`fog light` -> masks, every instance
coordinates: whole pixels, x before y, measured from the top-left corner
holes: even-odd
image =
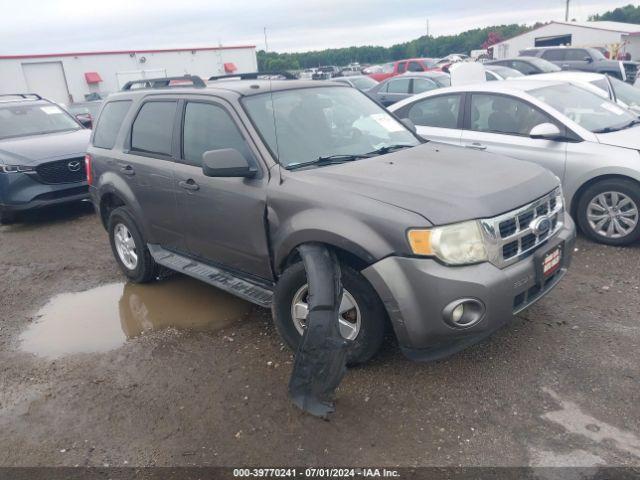
[[[452,302],[445,307],[442,312],[443,318],[446,323],[455,328],[462,329],[469,328],[479,323],[484,318],[485,308],[484,304],[479,300],[471,298],[462,298]]]

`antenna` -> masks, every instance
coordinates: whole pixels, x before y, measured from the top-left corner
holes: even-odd
[[[565,22],[568,22],[569,16],[569,10],[570,0],[566,0],[565,15]]]
[[[283,181],[282,174],[282,169],[280,164],[279,143],[278,136],[276,115],[275,110],[275,105],[273,97],[272,82],[272,77],[273,76],[269,75],[269,89],[270,99],[272,107],[272,114],[274,130],[275,144],[276,154],[277,158],[279,179],[281,185]],[[266,25],[263,29],[265,46],[265,53],[269,53],[268,41],[267,34],[267,30]]]

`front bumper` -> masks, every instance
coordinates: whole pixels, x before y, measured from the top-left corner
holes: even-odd
[[[89,198],[87,182],[81,182],[54,184],[46,184],[38,181],[31,175],[22,173],[0,174],[0,211],[9,212],[17,212],[86,199]]]
[[[536,268],[536,255],[530,256],[508,267],[501,269],[487,262],[474,265],[456,267],[446,266],[432,259],[400,257],[388,257],[361,271],[379,295],[386,308],[402,350],[410,359],[426,361],[443,358],[483,339],[510,321],[515,314],[523,310],[551,291],[565,274],[570,263],[575,239],[575,226],[569,215],[565,213],[564,225],[557,235],[540,246],[539,251],[543,251],[558,240],[564,242],[562,264],[559,270],[543,284],[539,283]],[[453,301],[464,298],[479,299],[485,306],[483,318],[475,325],[467,329],[454,328],[445,322],[442,313],[444,308]]]

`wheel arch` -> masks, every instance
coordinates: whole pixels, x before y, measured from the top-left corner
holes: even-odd
[[[628,175],[616,173],[612,173],[608,174],[603,174],[593,177],[582,183],[572,196],[570,206],[570,214],[576,219],[578,205],[582,196],[587,189],[593,185],[602,181],[609,180],[627,180],[633,182],[640,188],[640,180]]]

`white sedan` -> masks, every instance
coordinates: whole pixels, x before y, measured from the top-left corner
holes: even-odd
[[[537,163],[554,172],[562,181],[567,206],[585,234],[596,241],[611,245],[624,245],[640,240],[640,119],[630,111],[593,92],[565,82],[537,80],[537,76],[529,79],[489,82],[438,89],[411,97],[388,108],[400,118],[412,120],[420,135],[428,139],[504,155]]]

